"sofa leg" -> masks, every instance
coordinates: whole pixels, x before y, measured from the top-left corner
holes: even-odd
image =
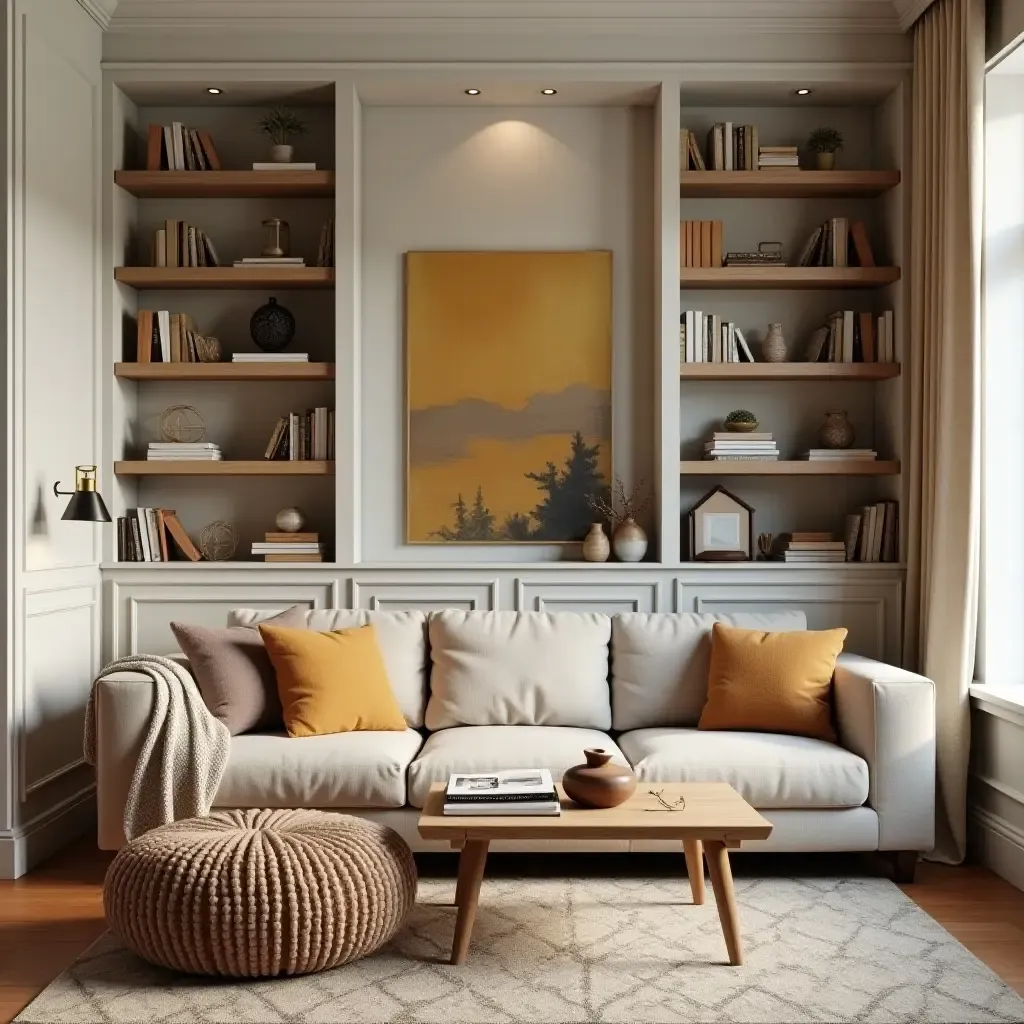
[[[919,855],[917,851],[892,851],[889,855],[893,868],[893,880],[899,884],[910,884],[914,882],[916,867]]]

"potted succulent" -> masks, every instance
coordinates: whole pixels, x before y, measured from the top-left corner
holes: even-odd
[[[294,112],[282,107],[276,107],[259,120],[259,130],[270,138],[272,145],[272,161],[278,163],[291,163],[294,148],[289,140],[306,132],[306,125]]]
[[[759,426],[758,421],[755,415],[751,411],[741,409],[730,412],[725,418],[724,425],[726,430],[732,432],[752,432]]]
[[[843,148],[843,137],[839,131],[830,127],[819,127],[812,131],[807,141],[807,149],[815,154],[817,170],[833,170],[835,163],[835,154]]]

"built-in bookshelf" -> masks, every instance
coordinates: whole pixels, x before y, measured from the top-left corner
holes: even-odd
[[[204,363],[159,363],[117,362],[114,368],[115,377],[126,380],[143,381],[188,381],[192,382],[267,381],[329,381],[335,378],[335,364],[331,362],[271,362],[249,363],[220,362]]]

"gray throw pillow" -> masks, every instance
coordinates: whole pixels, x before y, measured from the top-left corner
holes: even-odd
[[[172,621],[171,628],[183,652],[188,659],[202,697],[211,714],[226,725],[232,735],[253,731],[283,729],[283,718],[274,669],[257,628],[238,626],[215,629]],[[265,621],[269,624],[290,628],[304,628],[306,623],[305,609],[297,605]]]

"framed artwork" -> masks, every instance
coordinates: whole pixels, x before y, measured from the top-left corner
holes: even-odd
[[[594,517],[588,496],[607,498],[611,471],[611,365],[612,253],[601,251],[567,252],[408,252],[405,258],[405,308],[407,419],[406,543],[419,544],[511,543],[561,543],[582,541]]]
[[[721,486],[716,486],[691,508],[686,516],[690,558],[697,561],[729,561],[752,560],[754,551],[753,517],[754,509]]]

